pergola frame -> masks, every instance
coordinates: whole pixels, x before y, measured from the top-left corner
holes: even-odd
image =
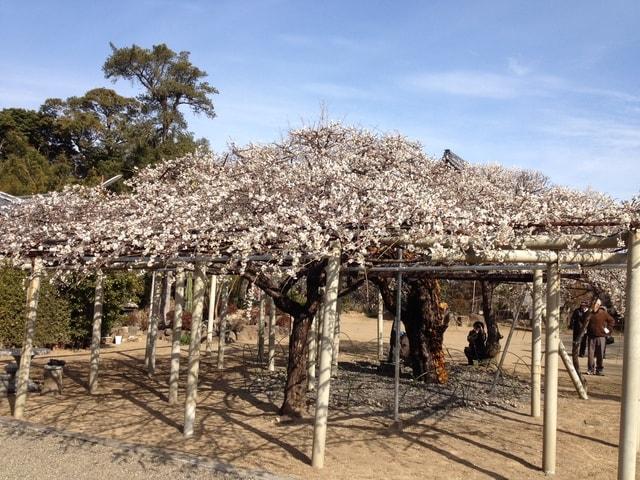
[[[387,272],[397,274],[430,272],[434,276],[451,272],[489,270],[498,271],[504,266],[505,271],[518,270],[533,272],[534,316],[532,323],[532,390],[531,413],[539,416],[539,362],[542,303],[542,268],[546,269],[547,286],[546,290],[547,310],[542,470],[547,474],[554,474],[556,466],[557,403],[559,338],[559,293],[562,269],[568,266],[595,267],[605,265],[615,268],[627,267],[627,282],[625,334],[618,471],[618,479],[630,480],[635,478],[640,412],[640,234],[635,227],[625,234],[605,237],[594,235],[529,236],[521,239],[520,250],[503,248],[482,252],[438,249],[409,263],[396,261],[394,266],[377,265],[373,260],[371,265],[344,268],[347,272],[355,270]],[[321,321],[322,343],[319,359],[319,378],[312,460],[313,467],[321,468],[324,463],[334,323],[337,309],[337,289],[341,260],[337,243],[328,259],[325,304]],[[204,296],[204,280],[211,265],[223,264],[222,268],[209,270],[225,270],[229,258],[200,255],[164,259],[137,257],[123,257],[115,259],[108,265],[95,265],[101,269],[154,268],[176,269],[186,264],[195,266],[197,280],[194,309],[201,313]],[[27,324],[18,380],[14,417],[21,418],[26,404],[26,392],[40,280],[43,269],[43,258],[32,258],[31,273],[27,295]],[[186,437],[192,434],[195,415],[195,394],[197,386],[199,345],[192,336],[190,355],[184,433]],[[421,249],[443,244],[438,238],[414,240],[401,238],[382,241],[389,248],[410,245]],[[269,262],[275,259],[269,255],[257,255],[244,260],[256,262]],[[91,377],[96,381],[98,364],[92,353]],[[626,253],[610,249],[622,248]],[[100,303],[97,291],[96,306]],[[96,323],[100,316],[96,311]],[[65,265],[55,265],[59,269]]]

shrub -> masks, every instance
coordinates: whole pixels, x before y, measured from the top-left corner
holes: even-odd
[[[0,271],[0,343],[4,346],[21,346],[24,339],[26,315],[26,295],[27,273],[18,269],[3,267]],[[41,281],[39,300],[36,321],[34,345],[49,347],[67,343],[70,338],[70,325],[71,319],[69,302],[60,293],[46,275]]]
[[[103,283],[104,298],[103,311],[103,318],[101,328],[101,335],[106,337],[113,328],[126,324],[127,314],[122,311],[122,306],[131,301],[138,303],[144,290],[144,286],[142,278],[135,274],[126,272],[116,272],[105,275]],[[70,341],[75,348],[90,345],[92,328],[95,290],[95,277],[83,277],[75,276],[68,279],[61,288],[65,295],[69,300],[71,306]]]

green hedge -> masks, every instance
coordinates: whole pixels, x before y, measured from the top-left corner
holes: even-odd
[[[95,278],[69,277],[59,288],[64,296],[69,301],[71,318],[69,333],[71,344],[75,347],[82,347],[90,344],[91,338],[95,289]],[[139,304],[140,298],[144,291],[144,278],[133,273],[117,272],[105,276],[103,285],[104,297],[102,328],[102,336],[108,335],[112,328],[123,325],[125,321],[125,316],[122,311],[122,306],[130,301]]]
[[[0,344],[6,347],[22,345],[25,331],[26,307],[26,292],[27,276],[26,272],[11,268],[0,268]],[[44,277],[41,282],[41,286],[36,323],[34,343],[38,346],[48,346],[66,344],[70,339],[70,327],[71,323],[70,306],[68,300],[61,295],[56,286],[51,283],[48,278]]]
[[[95,278],[76,277],[72,276],[62,281],[51,282],[47,276],[42,279],[37,316],[34,342],[38,346],[68,345],[75,347],[87,346],[90,342],[92,326]],[[27,272],[11,268],[0,268],[0,345],[5,347],[21,345],[24,337],[25,321]],[[113,327],[124,324],[125,318],[121,307],[130,300],[138,304],[144,289],[143,278],[133,273],[119,272],[107,275],[104,281],[105,302],[103,308],[102,332],[105,336]]]

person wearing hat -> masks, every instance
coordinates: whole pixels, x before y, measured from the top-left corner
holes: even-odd
[[[606,343],[606,336],[612,331],[615,321],[607,311],[606,309],[602,307],[600,299],[596,299],[590,312],[587,330],[589,346],[588,349],[588,375],[604,375],[603,371],[604,367],[603,362]]]
[[[580,365],[579,358],[584,356],[587,344],[587,338],[586,331],[588,326],[590,310],[588,301],[584,300],[580,304],[580,306],[573,311],[570,322],[573,334],[572,351],[572,359],[574,367],[579,374],[580,370]]]

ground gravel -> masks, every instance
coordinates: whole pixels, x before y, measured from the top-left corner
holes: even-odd
[[[503,373],[493,387],[496,368],[493,364],[474,366],[456,363],[447,364],[449,379],[445,384],[412,380],[410,368],[403,366],[399,384],[400,406],[403,413],[419,413],[423,415],[445,415],[452,410],[459,409],[464,410],[514,408],[529,401],[530,386],[520,378],[507,372]],[[341,362],[337,376],[332,378],[330,386],[330,410],[338,410],[351,413],[372,414],[391,416],[394,410],[394,390],[393,364],[381,369],[376,363],[365,361]],[[258,371],[252,378],[247,390],[257,397],[276,404],[281,403],[286,379],[286,371],[281,369],[274,372]],[[315,403],[316,390],[308,394],[308,403],[312,412]]]
[[[100,480],[133,479],[176,480],[180,479],[251,480],[278,480],[291,477],[278,477],[267,472],[253,471],[238,469],[228,464],[197,456],[174,452],[163,449],[132,444],[54,429],[8,419],[0,418],[0,449],[3,453],[3,459],[0,465],[0,479],[57,479]]]

